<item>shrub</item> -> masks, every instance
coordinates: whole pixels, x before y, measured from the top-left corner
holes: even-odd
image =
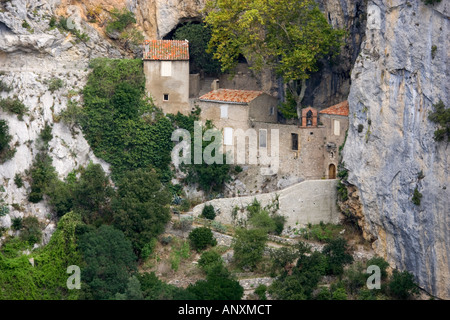
[[[205,249],[210,245],[214,247],[217,243],[213,236],[212,232],[209,228],[203,227],[199,227],[190,232],[189,236],[188,237],[190,241],[191,245],[191,247],[199,252]]]
[[[23,181],[21,176],[19,175],[21,174],[16,173],[14,178],[14,182],[17,187],[20,188],[23,186]]]
[[[22,227],[20,235],[20,239],[32,245],[36,243],[40,243],[42,239],[42,234],[41,225],[36,217],[30,216],[23,218],[22,223]]]
[[[26,106],[16,97],[12,98],[10,98],[0,99],[0,107],[5,111],[11,113],[17,114],[19,120],[23,120],[23,116],[24,116],[27,110]]]
[[[227,227],[221,223],[217,221],[212,221],[211,226],[215,231],[222,233],[226,233],[227,231]]]
[[[58,116],[59,116],[61,120],[67,124],[72,131],[73,131],[74,127],[76,126],[80,126],[83,120],[85,115],[82,107],[79,106],[74,100],[70,99],[69,99],[67,103],[67,107],[66,109],[61,111]]]
[[[16,217],[18,218],[13,218],[12,221],[12,229],[17,231],[23,228],[23,219],[20,217]]]
[[[277,235],[281,235],[283,231],[286,220],[286,217],[279,215],[272,215],[272,220],[273,220],[275,225],[274,232]]]
[[[210,220],[214,220],[214,219],[216,215],[215,211],[214,206],[210,205],[205,205],[202,210],[202,217],[203,217]]]
[[[0,80],[0,92],[4,91],[5,92],[10,92],[12,89],[12,87],[8,85],[4,82],[2,81],[4,80]]]
[[[439,102],[433,105],[434,111],[430,111],[429,114],[428,119],[434,123],[438,124],[438,129],[435,130],[434,135],[434,140],[438,142],[442,141],[446,138],[449,139],[450,135],[450,108],[446,108],[441,99]]]
[[[43,153],[38,153],[33,163],[31,170],[31,180],[32,178],[31,186],[31,190],[28,198],[30,202],[36,203],[40,202],[43,198],[43,196],[51,182],[56,178],[56,173],[55,169],[52,165],[52,159],[47,154]]]
[[[243,168],[241,166],[237,165],[234,167],[234,171],[237,173],[241,173],[243,170]]]
[[[239,267],[244,268],[254,269],[258,263],[262,258],[265,246],[268,239],[266,230],[260,229],[252,229],[248,230],[244,228],[241,228],[236,230],[235,236],[233,244],[234,254],[234,258],[236,263]]]
[[[16,151],[15,148],[12,149],[9,144],[12,139],[12,137],[9,133],[9,128],[8,124],[6,120],[0,120],[0,164],[1,164],[11,159],[14,155]]]
[[[361,133],[363,130],[364,129],[364,125],[362,124],[358,124],[358,133]]]
[[[420,206],[421,202],[422,194],[419,192],[417,187],[416,187],[413,194],[412,200],[413,204],[418,205],[416,206]]]
[[[64,82],[62,79],[54,77],[48,81],[48,87],[49,91],[53,93],[59,89],[60,89],[64,86]]]
[[[211,250],[203,252],[199,260],[198,261],[198,266],[207,274],[215,265],[219,264],[223,264],[223,261],[221,256],[216,251]]]
[[[259,300],[267,300],[266,292],[267,290],[267,286],[265,285],[261,284],[255,289],[254,293],[258,296]]]
[[[386,270],[389,265],[382,257],[374,257],[367,261],[366,266],[367,267],[374,265],[378,266],[380,268],[381,276],[382,279],[386,279],[387,277],[387,272]]]
[[[121,11],[115,8],[111,10],[112,21],[108,22],[106,28],[106,32],[111,33],[117,31],[117,32],[121,32],[127,27],[132,24],[136,23],[136,20],[133,13],[125,8],[124,7]]]
[[[349,248],[345,239],[341,238],[336,239],[329,240],[328,244],[323,248],[322,252],[325,256],[327,260],[327,271],[326,269],[327,274],[340,275],[344,272],[344,265],[351,263],[353,261],[353,257],[348,252]]]
[[[344,288],[337,288],[337,289],[333,291],[332,296],[332,300],[347,300],[347,294]]]
[[[398,299],[405,300],[418,293],[418,289],[415,283],[413,275],[407,271],[398,272],[398,270],[394,270],[392,277],[389,283],[389,291],[390,295]]]

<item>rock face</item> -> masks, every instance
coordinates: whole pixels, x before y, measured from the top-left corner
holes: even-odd
[[[11,146],[15,146],[16,152],[13,158],[0,165],[0,191],[0,197],[9,207],[9,214],[0,218],[0,227],[10,228],[12,218],[34,215],[47,225],[44,231],[44,244],[48,241],[54,229],[54,224],[49,218],[50,211],[44,201],[34,204],[27,201],[28,191],[30,185],[25,173],[31,166],[34,158],[38,152],[38,137],[46,123],[51,125],[53,137],[49,144],[49,154],[53,160],[53,165],[61,178],[66,177],[68,173],[79,166],[85,166],[91,161],[102,164],[104,170],[108,171],[108,165],[95,157],[87,142],[79,130],[71,131],[66,124],[58,120],[58,114],[67,107],[68,100],[80,101],[79,91],[83,88],[87,78],[89,60],[96,57],[122,57],[119,51],[101,37],[95,29],[81,19],[81,12],[78,6],[64,7],[65,13],[73,18],[76,28],[87,34],[91,40],[85,42],[79,41],[73,36],[63,34],[55,28],[50,30],[49,21],[51,16],[56,14],[57,8],[52,1],[38,1],[12,0],[2,4],[0,12],[0,80],[13,89],[9,92],[0,92],[0,98],[16,96],[29,109],[21,121],[16,115],[7,113],[0,109],[0,118],[8,121],[9,133],[12,137]],[[62,80],[63,86],[53,92],[49,92],[49,81],[56,78]],[[14,182],[14,178],[17,173],[24,178],[24,187],[18,188]]]
[[[303,104],[313,106],[317,108],[325,108],[343,101],[347,99],[350,88],[350,72],[359,53],[361,44],[365,34],[366,18],[366,0],[318,0],[319,7],[327,18],[329,23],[335,28],[341,28],[348,31],[345,44],[341,50],[339,58],[335,61],[321,61],[322,66],[320,71],[312,75],[307,84],[307,88]]]
[[[179,23],[195,20],[200,20],[200,12],[204,7],[206,0],[133,0],[131,6],[133,11],[136,15],[137,21],[142,28],[146,36],[150,39],[155,38],[160,39],[176,28]]]
[[[441,100],[449,107],[449,64],[448,57],[450,42],[448,35],[450,24],[450,3],[446,1],[433,5],[425,5],[421,0],[399,1],[368,0],[366,38],[362,45],[361,52],[352,71],[352,82],[349,99],[350,109],[350,126],[344,152],[344,163],[349,172],[348,181],[357,189],[351,196],[359,198],[364,218],[362,223],[366,237],[373,240],[373,246],[377,253],[385,257],[392,266],[412,272],[420,286],[433,295],[446,299],[450,298],[450,183],[449,175],[450,153],[446,142],[435,143],[433,136],[436,125],[427,119],[433,104]],[[420,205],[413,204],[412,197],[416,187],[423,196]],[[358,125],[364,129],[358,132]]]

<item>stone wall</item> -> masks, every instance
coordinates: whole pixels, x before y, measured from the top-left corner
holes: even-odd
[[[308,223],[317,224],[322,221],[325,223],[338,223],[340,218],[340,212],[338,211],[336,203],[337,199],[337,180],[308,180],[292,186],[280,191],[252,196],[229,198],[215,199],[197,206],[193,208],[193,216],[200,216],[204,206],[209,204],[213,205],[217,213],[216,220],[224,224],[228,224],[232,225],[236,223],[241,219],[246,219],[246,214],[244,209],[256,199],[263,207],[278,202],[279,206],[278,213],[286,217],[286,221],[285,228],[290,227],[292,228],[306,226]],[[233,209],[239,208],[236,213],[233,217]]]

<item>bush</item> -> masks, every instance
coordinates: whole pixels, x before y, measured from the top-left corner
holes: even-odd
[[[133,13],[125,8],[124,7],[121,11],[115,8],[113,8],[110,13],[111,13],[112,19],[111,21],[107,23],[106,30],[107,33],[117,32],[121,32],[127,27],[132,24],[136,23],[136,20]]]
[[[21,188],[23,185],[23,181],[21,176],[19,175],[21,174],[16,173],[14,178],[14,182],[17,187],[17,188]]]
[[[9,133],[9,128],[8,124],[6,120],[0,120],[0,164],[1,164],[11,159],[14,155],[16,151],[14,147],[13,150],[9,145],[10,141],[12,140],[12,136]]]
[[[214,219],[216,215],[215,211],[214,206],[210,205],[205,205],[202,210],[202,212],[201,216],[205,218],[210,220],[214,220]]]
[[[381,279],[386,279],[387,277],[387,267],[390,265],[381,257],[374,257],[367,261],[366,265],[366,269],[367,268],[372,265],[375,265],[379,267],[380,269],[381,275]]]
[[[260,229],[252,229],[248,230],[244,228],[241,228],[236,230],[233,246],[234,252],[234,258],[236,263],[239,267],[244,268],[254,269],[259,262],[262,258],[265,246],[268,239],[266,230]]]
[[[58,78],[53,78],[48,81],[48,88],[50,92],[54,93],[54,91],[55,91],[62,88],[64,86],[64,82],[62,79]]]
[[[19,120],[23,120],[23,116],[24,116],[27,110],[27,109],[23,103],[16,97],[12,98],[10,98],[0,99],[0,107],[6,112],[17,114]]]
[[[12,221],[12,229],[16,231],[17,231],[23,228],[23,219],[20,217],[16,217],[18,218],[13,218]]]
[[[422,194],[419,192],[417,187],[416,187],[413,194],[412,200],[413,204],[418,205],[416,206],[420,206],[421,202]]]
[[[25,242],[26,242],[31,245],[33,245],[36,243],[40,243],[42,239],[42,234],[41,225],[36,217],[30,216],[23,218],[22,223],[22,227],[20,235],[20,239]]]
[[[126,290],[129,278],[137,269],[136,257],[133,251],[131,243],[126,238],[122,232],[110,226],[102,225],[100,228],[91,230],[79,237],[79,247],[82,253],[86,265],[82,270],[83,288],[83,294],[86,299],[112,299],[117,293],[121,293]]]
[[[430,111],[429,114],[428,119],[433,122],[437,124],[438,126],[434,133],[434,140],[438,142],[443,140],[447,138],[447,141],[450,137],[450,108],[446,108],[441,99],[439,102],[433,105],[434,111]]]
[[[57,177],[55,169],[52,165],[52,159],[45,153],[38,153],[33,163],[31,170],[31,180],[32,178],[31,186],[31,190],[28,199],[31,202],[36,203],[40,202],[43,198],[43,196],[51,182]]]
[[[254,293],[258,296],[259,300],[267,300],[266,292],[267,290],[267,286],[265,285],[261,284],[255,289]]]
[[[207,275],[211,269],[217,265],[223,265],[223,260],[221,256],[216,251],[210,250],[208,251],[203,252],[199,260],[198,261],[198,265]]]
[[[4,82],[1,79],[0,82],[0,92],[5,91],[3,92],[8,92],[12,90],[12,88]]]
[[[325,256],[327,261],[327,268],[326,273],[331,275],[339,275],[343,274],[344,269],[344,265],[351,263],[353,259],[352,255],[348,253],[349,248],[345,239],[341,238],[337,238],[329,241],[327,245],[323,248],[322,252]]]
[[[394,270],[392,277],[389,283],[389,292],[391,296],[398,299],[405,300],[418,293],[418,289],[415,283],[413,275],[407,271],[398,272],[398,270]]]
[[[158,179],[156,172],[142,169],[138,169],[134,171],[127,172],[117,184],[117,192],[112,201],[112,206],[114,213],[114,224],[120,231],[121,229],[131,241],[136,252],[139,254],[144,246],[164,231],[166,225],[170,219],[169,205],[171,197],[168,191],[163,186]]]
[[[190,241],[191,245],[191,247],[199,252],[205,249],[210,245],[214,247],[217,243],[213,236],[212,232],[209,228],[203,227],[199,227],[190,232],[189,236],[188,237]]]
[[[425,4],[429,5],[433,5],[437,3],[439,3],[443,0],[422,0]]]

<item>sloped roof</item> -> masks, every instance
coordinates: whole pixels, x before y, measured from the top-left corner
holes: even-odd
[[[144,46],[143,57],[144,60],[163,60],[167,61],[180,60],[189,60],[189,42],[181,40],[145,40],[143,46]]]
[[[320,111],[320,114],[339,115],[342,116],[348,116],[349,114],[349,105],[347,100],[340,103]]]
[[[203,101],[222,102],[234,103],[245,104],[249,103],[259,96],[263,94],[263,91],[241,90],[223,89],[219,89],[210,92],[198,98]]]

